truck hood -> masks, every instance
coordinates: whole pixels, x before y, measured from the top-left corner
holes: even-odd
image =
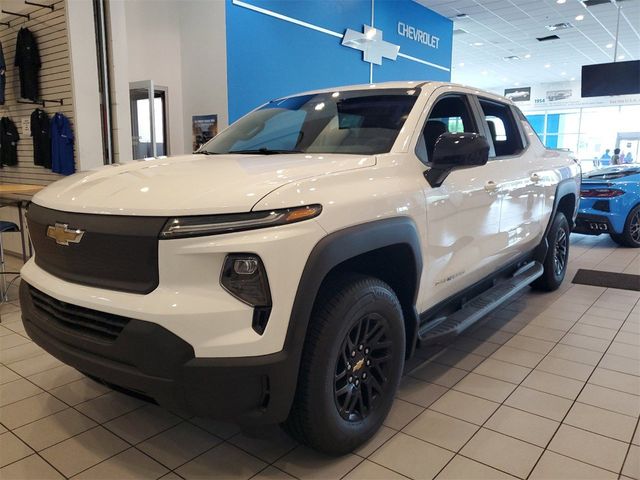
[[[64,211],[100,214],[158,216],[249,212],[259,200],[272,191],[288,183],[312,177],[373,166],[376,162],[375,156],[332,154],[286,154],[277,155],[190,155],[131,162],[102,167],[96,170],[79,173],[56,182],[41,191],[33,198],[33,202],[45,207]]]

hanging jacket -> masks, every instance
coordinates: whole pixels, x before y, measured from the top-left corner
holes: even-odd
[[[51,169],[52,165],[51,158],[51,147],[50,124],[50,119],[46,112],[40,109],[36,109],[31,113],[30,124],[30,131],[33,141],[33,146],[34,164],[40,166]]]
[[[74,152],[74,138],[69,119],[61,113],[56,113],[52,118],[50,123],[51,145],[51,157],[52,171],[59,174],[68,175],[75,173]]]
[[[32,32],[27,28],[21,28],[18,34],[17,38],[15,60],[14,64],[19,70],[21,97],[27,99],[34,101],[38,99],[38,76],[41,65],[40,55],[36,39]]]
[[[3,117],[0,121],[0,166],[6,165],[7,166],[14,166],[18,164],[17,153],[17,144],[20,138],[15,124],[9,117]]]
[[[6,75],[6,64],[3,51],[2,45],[0,42],[0,105],[5,105],[5,97]]]

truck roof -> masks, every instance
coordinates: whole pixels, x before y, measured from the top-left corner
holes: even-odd
[[[512,100],[500,95],[484,90],[479,89],[472,86],[465,85],[449,82],[417,80],[413,81],[400,81],[378,82],[370,84],[359,84],[320,89],[297,93],[281,97],[286,98],[300,95],[342,91],[346,91],[370,89],[380,90],[387,89],[405,88],[409,89],[418,87],[432,91],[440,87],[450,87],[470,93],[477,94],[506,103],[513,104]]]

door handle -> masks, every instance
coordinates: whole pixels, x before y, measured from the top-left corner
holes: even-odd
[[[531,174],[530,179],[533,183],[537,183],[541,180],[540,176],[536,173],[532,173],[534,174]]]
[[[484,187],[486,191],[491,193],[492,192],[496,191],[498,186],[497,186],[496,182],[490,180],[486,182]]]

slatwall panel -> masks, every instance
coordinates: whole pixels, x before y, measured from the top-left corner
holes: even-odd
[[[7,66],[6,78],[5,105],[0,107],[0,116],[6,116],[12,119],[17,126],[20,136],[18,147],[18,165],[14,167],[5,167],[0,170],[0,183],[48,184],[62,177],[33,163],[33,146],[30,132],[23,132],[21,125],[22,119],[28,119],[35,108],[43,108],[51,117],[57,112],[61,112],[68,117],[73,129],[74,119],[69,51],[65,7],[65,0],[58,0],[51,3],[55,7],[54,12],[46,8],[33,7],[20,13],[31,12],[31,19],[7,16],[3,21],[11,19],[11,27],[0,26],[0,37]],[[45,107],[33,104],[17,104],[20,94],[19,70],[14,65],[17,34],[21,27],[28,27],[33,33],[38,43],[42,65],[39,75],[39,96],[44,99],[63,99],[63,106],[48,102]],[[45,0],[41,3],[49,3]]]

